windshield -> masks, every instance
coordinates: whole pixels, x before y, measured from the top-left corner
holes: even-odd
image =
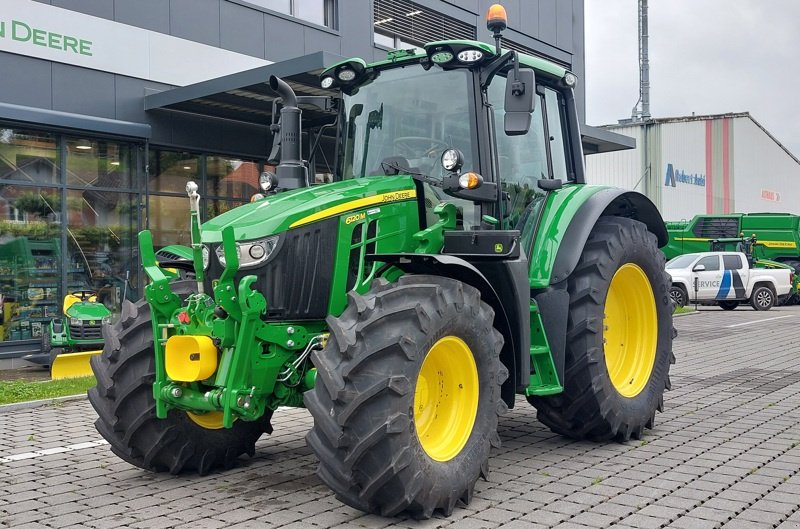
[[[445,172],[440,163],[442,152],[449,148],[458,148],[464,154],[464,170],[476,170],[471,130],[473,122],[469,108],[469,81],[471,73],[463,69],[445,71],[438,68],[425,71],[418,63],[404,67],[382,71],[372,83],[360,88],[356,94],[345,98],[342,168],[341,174],[344,179],[374,175],[395,174],[405,169],[438,179],[443,178]]]
[[[687,254],[680,256],[676,257],[669,261],[666,265],[666,269],[676,269],[685,268],[689,266],[694,260],[698,258],[699,254]]]

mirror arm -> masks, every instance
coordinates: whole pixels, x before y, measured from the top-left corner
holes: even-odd
[[[516,59],[516,52],[512,50],[494,59],[484,70],[482,74],[481,89],[484,90],[488,87],[496,74],[512,60],[515,65],[515,79],[518,79],[518,62]]]

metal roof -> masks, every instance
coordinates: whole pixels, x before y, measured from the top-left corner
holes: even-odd
[[[322,51],[315,53],[190,85],[148,95],[144,99],[145,110],[150,111],[164,110],[182,112],[266,126],[270,125],[273,100],[277,97],[268,86],[269,76],[276,75],[289,83],[298,95],[333,95],[336,91],[320,89],[318,74],[326,68],[346,59],[336,54]],[[635,148],[635,139],[598,128],[582,125],[581,130],[584,152],[588,154]],[[316,107],[304,107],[303,122],[312,126],[330,121],[330,115],[319,111]]]
[[[321,51],[315,53],[190,85],[147,95],[144,99],[145,111],[170,110],[267,126],[271,123],[272,101],[278,96],[267,86],[270,75],[276,75],[288,83],[298,95],[334,95],[334,91],[320,89],[318,74],[326,67],[341,61],[346,58],[327,52]],[[317,121],[329,121],[330,116],[314,108],[301,106],[304,110],[304,121],[312,124]]]

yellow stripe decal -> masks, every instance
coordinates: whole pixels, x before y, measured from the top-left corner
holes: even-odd
[[[757,243],[761,243],[765,246],[775,248],[797,248],[797,243],[790,241],[761,241],[757,239]]]
[[[415,189],[411,189],[379,194],[343,203],[320,211],[300,219],[291,224],[289,228],[292,228],[300,226],[349,211],[373,205],[416,198],[417,194]]]
[[[692,238],[686,237],[682,238],[676,237],[673,239],[676,241],[685,241],[704,242],[708,242],[712,239],[706,238]]]

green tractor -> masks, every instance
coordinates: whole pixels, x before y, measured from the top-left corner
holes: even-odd
[[[582,440],[637,439],[652,425],[668,388],[673,336],[670,282],[659,247],[668,241],[658,209],[641,193],[585,184],[573,74],[550,62],[499,47],[505,19],[494,6],[488,21],[497,43],[442,41],[426,44],[421,51],[399,51],[374,64],[351,58],[322,72],[320,85],[338,96],[297,97],[288,84],[273,75],[268,82],[282,100],[273,155],[280,153],[276,174],[262,174],[263,196],[200,225],[197,185],[188,183],[193,258],[157,262],[148,230],[138,235],[143,265],[149,280],[143,301],[124,304],[120,321],[105,328],[105,349],[91,362],[98,381],[88,396],[99,416],[95,425],[117,455],[135,466],[154,471],[209,473],[233,466],[240,455],[254,453],[257,438],[272,431],[270,419],[279,406],[306,406],[314,422],[305,440],[319,460],[318,475],[343,503],[370,513],[428,518],[438,509],[448,516],[459,502],[469,503],[478,477],[488,478],[490,448],[500,446],[498,418],[524,398],[537,409],[539,420],[558,433]],[[334,182],[311,186],[300,150],[301,104],[330,110],[338,131]],[[194,274],[190,280],[170,279],[161,267],[183,267]]]

